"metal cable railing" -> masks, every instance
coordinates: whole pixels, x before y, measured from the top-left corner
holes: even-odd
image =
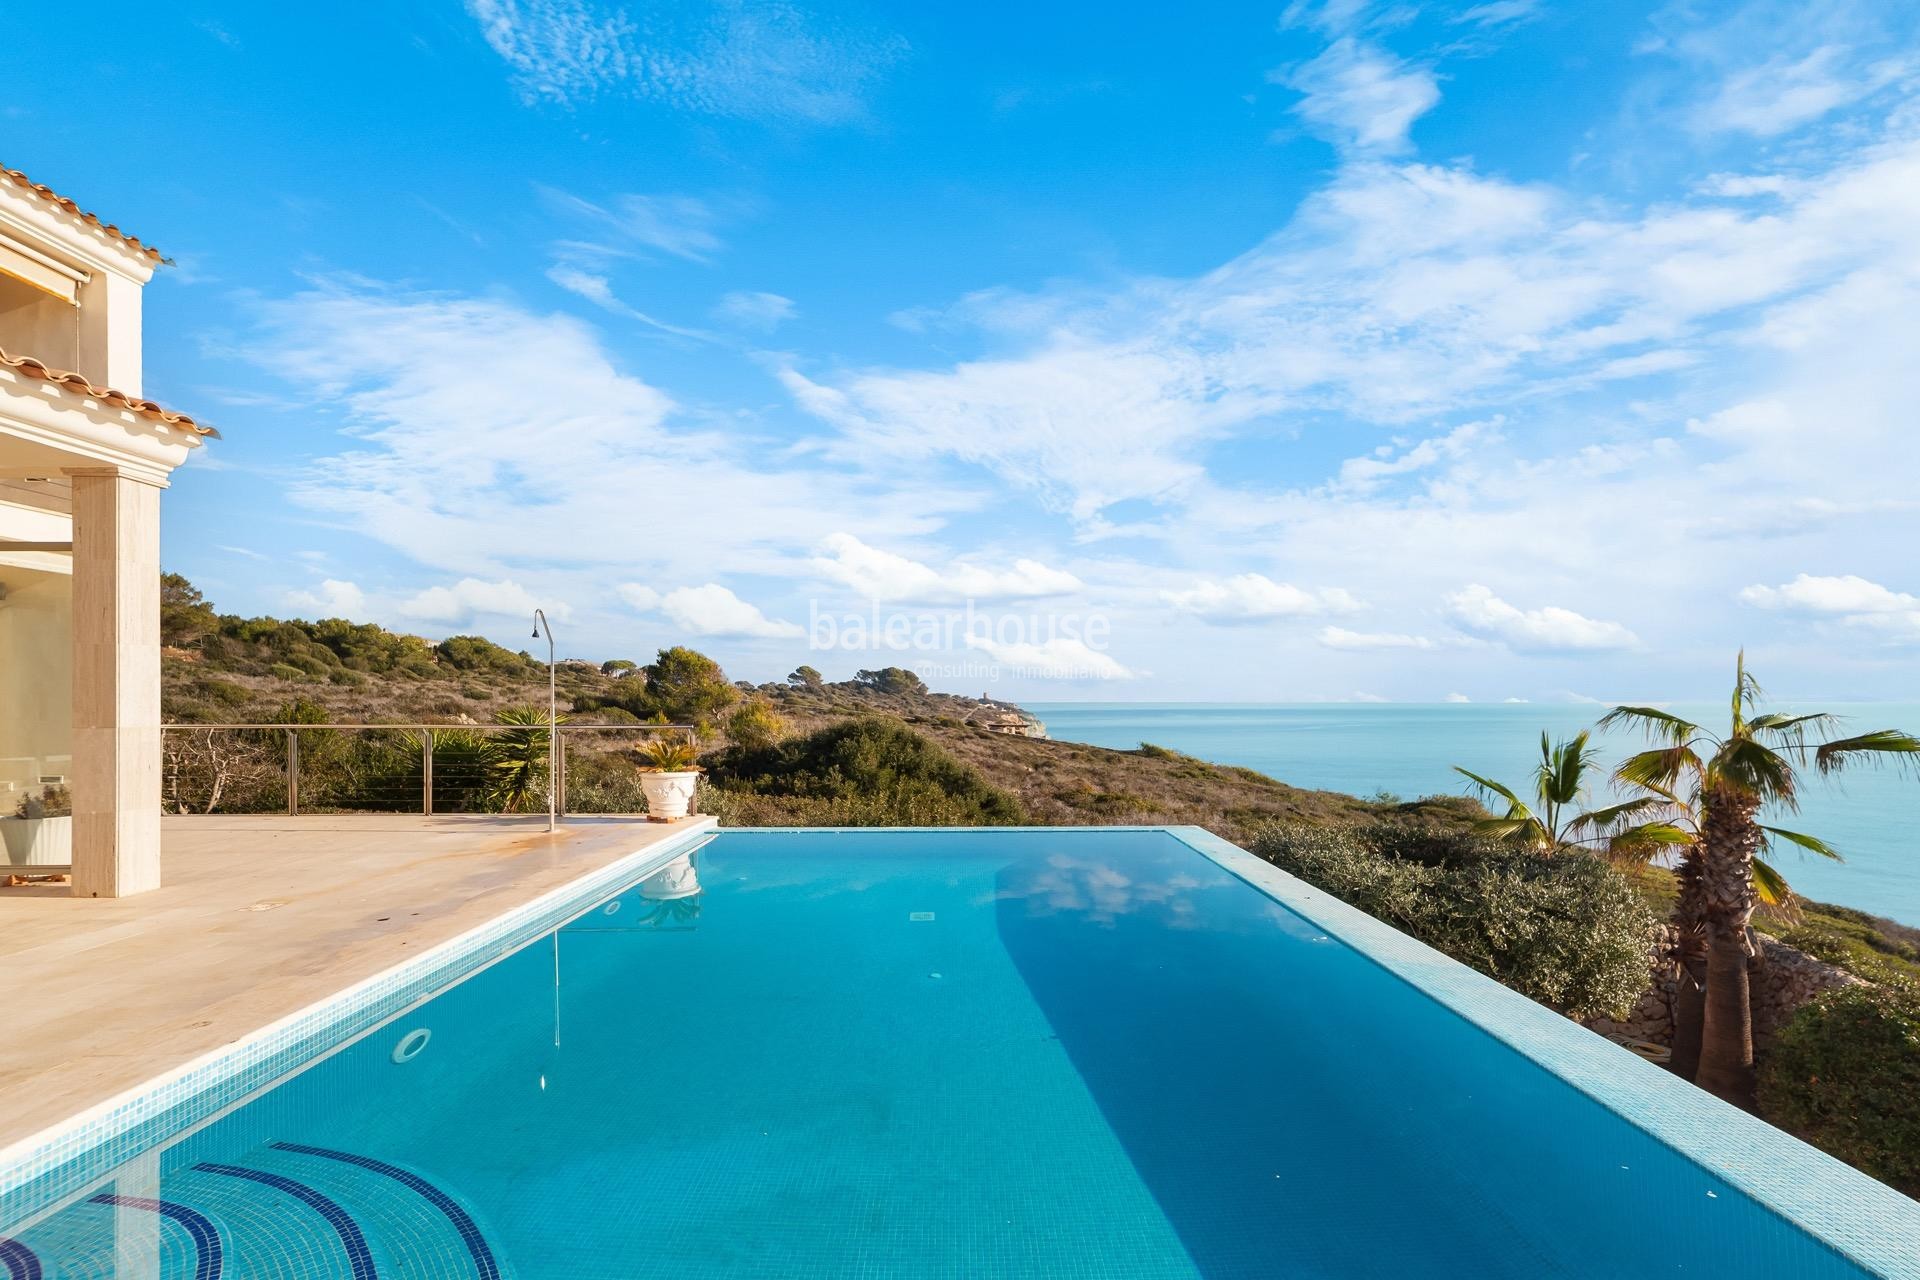
[[[545,813],[550,779],[558,813],[640,813],[645,807],[633,751],[646,738],[664,733],[692,733],[685,724],[604,725],[560,723],[554,752],[549,750],[549,724],[176,723],[163,726],[162,792],[165,811],[176,814],[455,813]]]

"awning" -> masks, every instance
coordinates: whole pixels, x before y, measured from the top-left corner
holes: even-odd
[[[79,289],[90,279],[88,273],[68,266],[20,241],[0,232],[0,273],[18,280],[62,300],[70,306],[77,306]]]

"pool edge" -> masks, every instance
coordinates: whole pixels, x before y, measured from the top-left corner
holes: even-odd
[[[196,1056],[0,1148],[0,1225],[19,1223],[60,1202],[159,1141],[196,1126],[350,1039],[555,927],[644,874],[653,864],[667,862],[719,831],[717,819],[700,816],[674,832],[512,906],[486,920],[267,1023],[222,1046]]]
[[[1886,1280],[1920,1280],[1920,1204],[1836,1158],[1639,1058],[1548,1008],[1326,893],[1202,827],[1169,825],[1161,830],[1548,1070],[1587,1097],[1721,1179],[1854,1264]]]

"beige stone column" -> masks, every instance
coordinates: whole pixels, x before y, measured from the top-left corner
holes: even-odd
[[[73,530],[73,895],[115,898],[160,887],[160,775],[159,486],[111,468],[72,470]]]

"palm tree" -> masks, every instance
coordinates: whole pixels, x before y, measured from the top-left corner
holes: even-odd
[[[1627,759],[1615,773],[1616,780],[1665,796],[1679,817],[1672,830],[1692,837],[1680,859],[1680,898],[1675,910],[1683,957],[1682,992],[1700,1005],[1696,1084],[1743,1107],[1752,1105],[1753,1069],[1749,925],[1758,901],[1791,902],[1786,881],[1758,856],[1777,839],[1836,860],[1839,853],[1819,838],[1759,822],[1766,808],[1796,811],[1800,769],[1811,763],[1822,777],[1859,761],[1920,764],[1920,738],[1890,729],[1816,742],[1809,739],[1832,732],[1840,722],[1832,714],[1754,714],[1763,694],[1745,667],[1743,650],[1738,659],[1727,734],[1721,736],[1669,712],[1646,706],[1618,706],[1600,721],[1602,728],[1628,724],[1642,729],[1656,745]],[[1676,1070],[1680,1067],[1681,1008],[1676,1009]]]
[[[544,806],[549,767],[549,720],[546,710],[527,707],[512,707],[498,711],[494,718],[496,724],[510,727],[506,732],[489,735],[486,752],[489,779],[484,802],[494,812],[520,813],[538,803]]]
[[[1587,777],[1599,767],[1599,753],[1588,746],[1590,733],[1585,730],[1570,740],[1554,744],[1543,731],[1540,744],[1541,761],[1533,773],[1534,802],[1530,804],[1510,787],[1456,765],[1454,770],[1469,779],[1480,799],[1491,807],[1505,806],[1505,813],[1476,821],[1475,831],[1503,842],[1548,853],[1589,844],[1611,845],[1628,839],[1636,829],[1632,820],[1658,807],[1654,797],[1639,797],[1618,805],[1595,810],[1570,812],[1587,790]]]

